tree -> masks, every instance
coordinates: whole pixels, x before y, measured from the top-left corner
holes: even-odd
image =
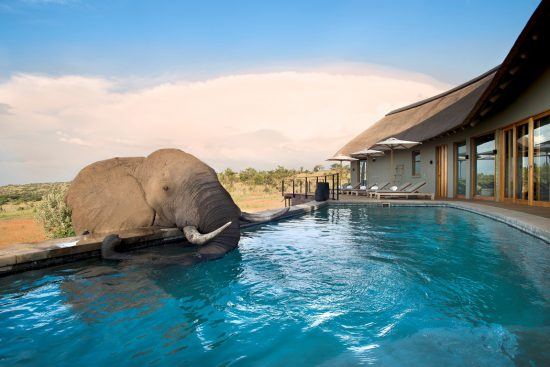
[[[36,207],[35,212],[35,216],[38,222],[42,223],[48,237],[51,238],[59,238],[63,237],[74,236],[75,233],[72,227],[71,216],[71,212],[64,199],[67,191],[67,187],[63,186],[52,187],[44,196]]]

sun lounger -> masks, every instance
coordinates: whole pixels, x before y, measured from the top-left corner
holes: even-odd
[[[342,194],[351,194],[352,192],[353,191],[359,189],[360,185],[360,183],[359,183],[352,187],[350,186],[352,185],[347,185],[342,188],[341,191]]]
[[[403,191],[411,185],[411,183],[409,182],[407,182],[398,187],[397,186],[393,186],[385,189],[383,189],[376,191],[370,192],[368,195],[369,197],[374,198],[376,193],[378,192],[383,193],[402,192]]]
[[[420,197],[428,198],[434,200],[434,193],[422,193],[418,191],[422,186],[426,185],[426,181],[422,181],[408,187],[402,191],[398,192],[399,191],[391,192],[377,192],[375,195],[376,199],[387,198],[406,198],[404,199],[413,198],[422,198]]]
[[[385,182],[379,185],[373,185],[369,190],[365,187],[357,189],[352,192],[353,193],[357,196],[362,195],[369,195],[369,193],[376,192],[379,190],[383,190],[387,188],[389,186],[389,182]]]

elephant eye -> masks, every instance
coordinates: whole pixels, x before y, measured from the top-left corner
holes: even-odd
[[[169,187],[167,186],[163,186],[163,188],[161,188],[165,191],[168,191],[169,189]]]

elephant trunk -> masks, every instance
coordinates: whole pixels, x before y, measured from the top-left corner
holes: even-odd
[[[239,218],[241,211],[233,201],[230,195],[217,180],[208,182],[202,181],[199,187],[193,187],[195,206],[198,216],[198,220],[196,226],[198,231],[203,234],[217,232],[220,228],[225,227],[222,231],[216,234],[213,239],[201,246],[197,249],[197,256],[206,260],[218,258],[230,251],[236,248],[240,239],[240,233]],[[196,182],[201,182],[201,180],[197,180]]]

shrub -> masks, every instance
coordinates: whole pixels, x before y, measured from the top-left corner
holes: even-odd
[[[58,238],[71,236],[75,235],[71,221],[71,212],[64,200],[67,189],[67,187],[59,186],[51,188],[42,198],[42,201],[36,205],[35,214],[36,218],[43,226],[49,238]]]

